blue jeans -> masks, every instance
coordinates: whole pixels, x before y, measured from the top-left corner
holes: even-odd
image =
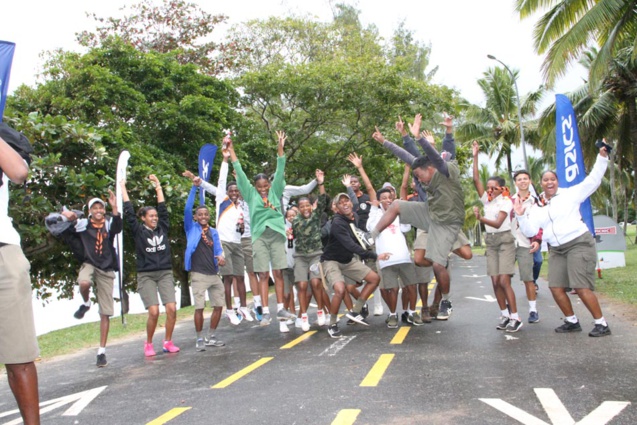
[[[533,274],[534,284],[539,276],[541,268],[543,262],[543,258],[541,250],[537,250],[533,255]]]

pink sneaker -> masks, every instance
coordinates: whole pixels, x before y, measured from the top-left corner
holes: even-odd
[[[145,343],[144,348],[144,353],[146,357],[151,357],[156,355],[155,350],[154,352],[153,344],[151,343]]]
[[[172,341],[164,341],[163,344],[163,351],[167,353],[175,353],[180,351],[180,348],[174,345]]]

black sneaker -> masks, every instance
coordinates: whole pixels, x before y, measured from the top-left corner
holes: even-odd
[[[523,322],[520,320],[511,319],[508,324],[505,330],[505,331],[509,333],[513,333],[519,331],[522,326],[523,326]]]
[[[582,330],[579,321],[575,323],[571,323],[571,322],[565,320],[563,325],[559,326],[560,327],[555,328],[555,332],[560,333],[581,332]]]
[[[365,318],[367,318],[369,315],[369,309],[367,303],[362,307],[361,311],[361,315]]]
[[[450,316],[453,310],[452,305],[450,300],[442,300],[441,304],[440,305],[440,309],[436,318],[438,320],[447,320]]]
[[[102,368],[100,367],[104,367],[108,364],[107,362],[105,353],[101,354],[98,354],[97,357],[96,366]]]
[[[413,317],[407,312],[403,313],[406,315],[405,319],[407,324],[412,325],[414,324]],[[402,320],[402,315],[401,318]]]
[[[601,337],[609,335],[611,335],[611,331],[608,325],[605,326],[600,324],[595,324],[594,328],[588,335],[591,337]]]
[[[407,324],[409,324],[408,319],[408,314],[405,310],[401,315],[401,319],[402,323]]]
[[[502,316],[499,323],[496,327],[497,330],[505,330],[507,327],[510,321],[510,318]]]
[[[329,334],[332,338],[341,338],[342,336],[342,334],[337,324],[332,324],[334,325],[330,325],[327,330]]]
[[[348,312],[346,315],[347,318],[357,323],[367,326],[369,326],[369,324],[365,319],[361,313],[357,314],[354,312]]]
[[[78,310],[74,313],[74,317],[77,319],[82,319],[87,311],[90,309],[90,306],[87,306],[83,304],[81,304]]]

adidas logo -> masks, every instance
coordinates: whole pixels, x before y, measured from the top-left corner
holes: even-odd
[[[147,238],[147,243],[151,246],[146,248],[146,252],[153,253],[153,252],[162,251],[166,249],[166,245],[165,244],[161,245],[163,241],[164,237],[165,236],[155,236],[151,238]]]

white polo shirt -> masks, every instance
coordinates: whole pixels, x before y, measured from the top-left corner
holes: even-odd
[[[506,217],[499,229],[485,224],[485,229],[487,233],[511,232],[511,221],[510,214],[513,208],[513,204],[510,198],[499,195],[493,200],[489,201],[487,192],[485,191],[480,199],[484,206],[484,217],[490,220],[496,221],[500,212],[506,212]]]

